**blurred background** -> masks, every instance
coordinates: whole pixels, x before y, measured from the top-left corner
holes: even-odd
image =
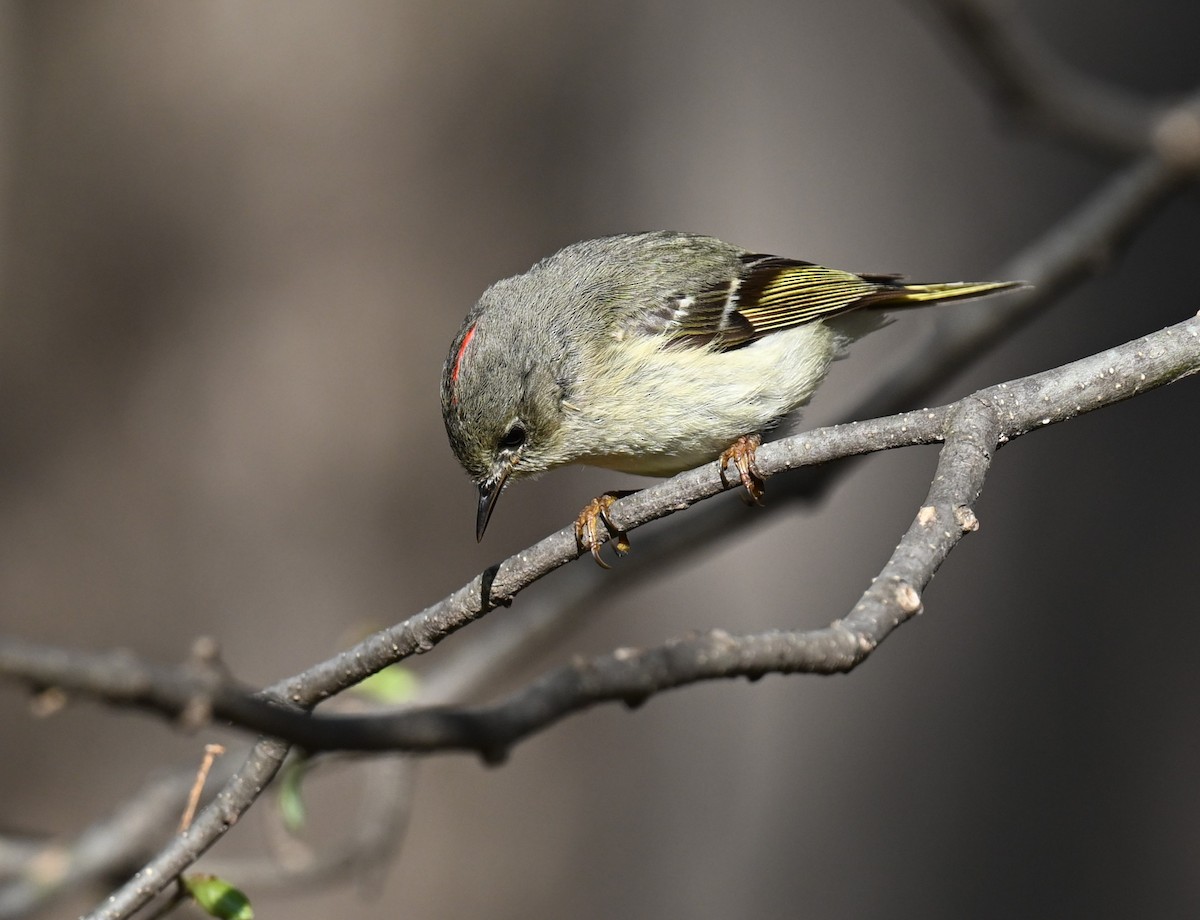
[[[35,641],[181,661],[197,636],[216,636],[235,676],[266,685],[434,602],[489,565],[566,523],[596,492],[638,483],[608,472],[569,471],[509,489],[481,546],[473,540],[475,494],[447,447],[437,399],[439,369],[462,316],[487,285],[582,237],[661,227],[709,233],[756,250],[927,280],[982,279],[1095,190],[1114,169],[999,118],[921,5],[877,0],[717,3],[399,2],[24,2],[0,4],[0,624]],[[633,713],[612,705],[577,716],[521,745],[500,769],[457,754],[425,760],[404,850],[368,882],[288,894],[248,889],[262,917],[842,917],[1195,916],[1200,909],[1200,769],[1195,456],[1196,382],[1187,382],[1019,440],[999,455],[977,511],[983,527],[954,553],[925,596],[926,610],[851,676],[710,684],[666,694]],[[480,700],[569,659],[719,626],[734,632],[822,626],[847,610],[884,562],[924,496],[937,454],[928,448],[869,458],[819,503],[762,519],[624,591],[620,564],[560,638]],[[73,836],[166,767],[196,762],[209,732],[187,737],[157,719],[83,704],[38,721],[20,690],[1,688],[0,831]],[[930,399],[937,402],[1090,354],[1193,314],[1200,203],[1192,190],[1165,209],[1110,268]],[[1020,8],[1071,64],[1157,98],[1196,89],[1198,7],[1176,0],[1129,5],[1053,0]],[[924,317],[908,315],[841,362],[804,421],[832,422],[919,338]],[[216,855],[263,851],[260,822],[243,821],[218,846]],[[416,663],[428,675],[443,654],[488,636],[485,620]],[[585,558],[520,597],[513,612],[562,580],[596,577]],[[67,917],[106,893],[99,887],[43,914]]]

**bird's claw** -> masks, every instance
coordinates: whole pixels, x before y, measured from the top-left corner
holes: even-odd
[[[578,545],[582,548],[589,551],[598,565],[606,569],[612,568],[601,557],[600,552],[603,542],[600,538],[600,526],[603,525],[609,536],[609,540],[618,556],[624,556],[631,548],[627,534],[613,524],[607,513],[612,504],[630,492],[607,492],[590,501],[580,513],[575,523],[575,534]]]
[[[722,481],[728,487],[726,474],[731,462],[738,472],[742,484],[751,503],[761,505],[761,498],[765,490],[765,480],[756,462],[756,452],[762,441],[761,436],[757,434],[741,436],[719,456],[719,468]]]

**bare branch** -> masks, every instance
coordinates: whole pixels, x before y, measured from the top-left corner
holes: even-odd
[[[240,689],[141,664],[125,656],[114,657],[47,651],[9,641],[0,646],[0,672],[44,684],[51,684],[179,716],[201,692],[214,714],[250,729],[290,740],[308,749],[431,751],[450,748],[475,749],[494,759],[518,739],[568,713],[603,700],[639,701],[660,690],[703,679],[808,671],[826,673],[850,669],[920,605],[915,599],[962,532],[957,519],[982,487],[982,472],[975,472],[976,453],[988,457],[995,448],[1026,433],[1173,382],[1200,370],[1200,317],[1058,369],[991,387],[948,406],[860,423],[819,429],[762,447],[757,461],[765,475],[891,447],[945,441],[933,490],[913,529],[852,614],[824,630],[808,633],[772,633],[735,639],[723,633],[671,643],[645,653],[620,652],[560,671],[508,703],[485,711],[423,709],[387,716],[311,716],[249,696]],[[715,464],[707,464],[622,500],[609,509],[616,525],[627,532],[727,489]],[[491,590],[506,600],[568,558],[581,555],[570,526],[501,565],[490,580]],[[339,668],[332,684],[324,664],[294,679],[293,703],[313,694],[330,695],[362,679],[351,667]],[[394,628],[398,636],[411,635],[413,620],[441,623],[448,631],[458,628],[443,609],[466,591],[475,595],[477,580],[451,598]],[[938,492],[963,479],[948,499]],[[352,656],[361,663],[378,651]],[[392,653],[403,658],[398,641]],[[936,540],[927,528],[936,523]]]

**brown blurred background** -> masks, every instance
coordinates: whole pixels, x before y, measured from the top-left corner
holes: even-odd
[[[41,641],[179,661],[197,635],[217,636],[237,677],[266,684],[330,655],[360,629],[400,620],[567,520],[597,491],[634,483],[608,473],[564,472],[508,491],[481,547],[473,540],[473,492],[447,448],[436,399],[440,363],[463,314],[486,285],[579,238],[654,227],[704,231],[754,249],[929,280],[984,277],[1098,186],[1112,167],[1004,125],[919,6],[877,0],[720,3],[28,2],[0,4],[0,612],[3,630]],[[926,595],[926,611],[852,676],[705,685],[666,695],[633,714],[614,706],[580,715],[520,746],[499,770],[458,755],[426,761],[406,847],[376,883],[287,897],[249,890],[262,916],[412,918],[1195,916],[1200,909],[1200,840],[1195,493],[1197,383],[1187,382],[1022,440],[1000,454],[978,510],[983,527],[953,555]],[[845,611],[884,561],[922,498],[937,455],[928,449],[871,458],[817,507],[772,516],[610,604],[602,595],[568,638],[532,657],[508,686],[567,659],[719,625],[732,631],[821,625]],[[21,692],[1,691],[0,827],[72,836],[159,769],[195,760],[206,736],[182,737],[159,720],[83,704],[35,722]],[[1113,267],[935,397],[940,400],[1093,353],[1196,312],[1197,195],[1169,206]],[[1109,6],[1061,0],[1024,6],[1040,31],[1074,64],[1154,96],[1195,89],[1197,8],[1180,0]],[[818,398],[807,421],[829,422],[918,336],[914,316],[863,343]],[[259,852],[262,832],[247,820],[217,852]],[[89,895],[46,914],[63,917],[92,903]]]

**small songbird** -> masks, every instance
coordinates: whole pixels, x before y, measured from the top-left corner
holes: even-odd
[[[750,252],[707,236],[661,231],[608,237],[572,244],[520,275],[492,284],[469,312],[449,351],[440,386],[443,416],[452,449],[478,489],[477,539],[481,539],[499,495],[509,480],[533,476],[565,464],[580,463],[651,476],[667,476],[719,458],[723,470],[732,462],[753,498],[762,491],[753,458],[760,434],[806,403],[849,343],[886,324],[888,311],[984,295],[1021,286],[1021,282],[911,284],[894,275],[856,274],[797,260]],[[593,501],[580,516],[576,536],[600,563],[597,518],[612,530],[604,514],[612,495]]]

